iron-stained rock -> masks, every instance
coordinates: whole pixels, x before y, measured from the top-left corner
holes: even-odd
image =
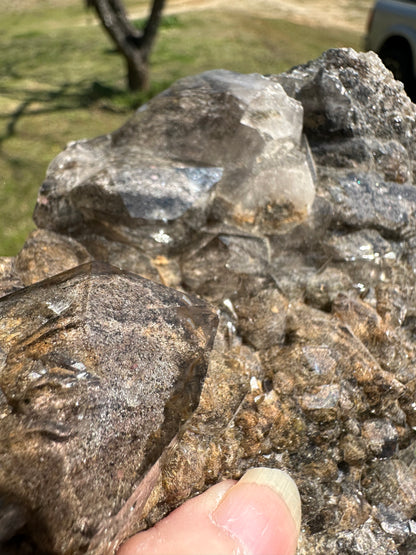
[[[0,490],[5,509],[3,515],[21,506],[26,514],[26,529],[39,548],[47,552],[78,553],[101,531],[101,525],[120,511],[142,478],[196,407],[207,366],[207,356],[215,333],[216,315],[203,301],[109,266],[96,263],[89,263],[4,297],[0,300]],[[3,517],[1,535],[7,534],[8,523]]]
[[[15,259],[12,257],[0,257],[0,297],[12,292],[24,286],[24,285],[15,267]]]
[[[15,267],[16,271],[26,286],[50,277],[87,262],[91,260],[91,255],[82,245],[70,237],[50,231],[38,229],[31,233],[27,239],[23,247],[17,256],[15,262]]]

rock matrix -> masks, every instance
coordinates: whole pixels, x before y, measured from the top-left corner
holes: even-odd
[[[19,542],[34,553],[41,537],[32,530],[42,528],[50,553],[109,553],[120,538],[153,523],[177,505],[221,479],[240,476],[249,467],[261,465],[289,470],[299,486],[303,503],[303,522],[298,554],[400,555],[416,552],[416,352],[415,245],[416,230],[415,145],[416,108],[375,54],[343,49],[326,51],[320,58],[278,76],[243,75],[217,70],[181,80],[137,111],[125,125],[107,136],[72,143],[51,163],[35,209],[36,229],[15,259],[0,259],[1,301],[1,412],[0,468],[10,469],[0,477],[1,506],[0,541],[13,554]],[[163,363],[152,346],[145,361],[158,373],[164,364],[183,377],[185,360],[195,374],[181,395],[190,396],[188,408],[165,401],[169,385],[149,381],[151,411],[171,407],[172,427],[163,423],[147,442],[138,437],[139,449],[131,450],[131,427],[141,413],[134,408],[144,387],[135,356],[148,342],[161,343]],[[42,467],[22,456],[18,466],[13,458],[28,435],[26,450],[59,458],[63,486],[40,489]],[[142,288],[169,301],[158,323],[137,316],[152,305]],[[102,501],[104,511],[93,520],[90,501],[74,494],[79,476]],[[114,464],[117,493],[103,480],[95,486],[92,474]],[[43,368],[53,396],[35,388],[30,376]],[[66,383],[83,388],[73,373],[86,372],[86,387],[74,413],[74,391]],[[131,462],[125,468],[107,444],[108,433]],[[108,419],[116,418],[119,411],[128,431],[108,431]],[[96,461],[86,466],[77,453],[95,448]],[[117,409],[117,395],[132,397],[131,410]],[[113,358],[123,378],[123,389],[112,379]],[[87,355],[91,343],[107,346],[100,356]],[[215,317],[206,300],[219,316],[218,330],[209,356]],[[79,516],[74,519],[66,500],[77,498]],[[209,364],[198,407],[194,411],[208,356]],[[98,404],[107,417],[99,422],[93,419]],[[76,414],[91,414],[88,425],[76,420]],[[97,395],[97,377],[108,376],[98,381],[109,397]],[[7,486],[11,475],[16,482],[15,499]],[[125,298],[129,308],[125,317],[119,314]],[[33,313],[38,320],[32,328],[26,323]],[[132,505],[136,507],[134,522],[127,516]],[[115,337],[107,319],[117,322]],[[24,483],[36,484],[24,495]],[[143,459],[150,472],[143,478]],[[6,516],[18,515],[11,526]]]

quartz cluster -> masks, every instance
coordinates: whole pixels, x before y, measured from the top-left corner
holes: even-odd
[[[35,209],[36,229],[15,259],[0,259],[0,340],[0,373],[1,403],[0,480],[0,545],[10,550],[19,541],[35,548],[46,538],[51,553],[109,553],[117,540],[155,522],[177,505],[223,478],[237,478],[251,466],[277,467],[289,471],[299,486],[304,510],[298,554],[402,555],[416,551],[416,187],[416,107],[374,54],[338,49],[325,52],[320,58],[280,75],[244,75],[218,70],[180,80],[135,113],[124,126],[107,136],[72,143],[51,163]],[[48,464],[67,482],[47,488]],[[132,431],[155,410],[155,428]],[[141,407],[141,394],[148,387],[149,407]],[[98,485],[93,474],[111,468]],[[112,429],[118,413],[126,428]],[[180,399],[169,389],[180,380]],[[117,493],[104,480],[117,477]],[[215,312],[220,319],[214,343]],[[88,495],[95,498],[94,519]],[[79,487],[88,491],[82,504]],[[128,516],[137,504],[134,523]],[[11,526],[6,515],[18,515]],[[8,488],[12,476],[15,499]],[[89,452],[95,463],[84,464]]]

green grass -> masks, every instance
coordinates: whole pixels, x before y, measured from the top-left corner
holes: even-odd
[[[52,2],[39,3],[22,11],[4,10],[0,15],[0,256],[16,254],[33,226],[31,217],[38,189],[42,182],[48,164],[64,147],[68,141],[107,133],[121,125],[133,109],[180,77],[215,68],[223,68],[242,72],[277,73],[316,57],[329,47],[350,46],[360,50],[361,40],[359,34],[303,26],[283,21],[226,12],[206,11],[165,15],[152,58],[152,87],[146,94],[133,94],[125,91],[123,63],[91,13],[85,11],[80,0],[66,1],[56,8]],[[147,5],[144,0],[133,5]]]

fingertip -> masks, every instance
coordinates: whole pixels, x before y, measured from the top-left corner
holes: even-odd
[[[299,535],[301,523],[301,500],[298,488],[295,482],[288,473],[278,469],[266,468],[261,467],[248,470],[243,476],[238,483],[254,483],[260,485],[264,485],[271,488],[275,493],[281,497],[287,506],[294,521],[297,532]]]
[[[239,552],[249,555],[294,555],[299,534],[301,513],[299,493],[294,482],[286,473],[276,469],[256,468],[250,470],[236,483],[232,481],[221,482],[195,498],[189,500],[154,527],[131,538],[124,545],[118,555],[193,555],[197,553],[201,555],[230,555]]]
[[[236,539],[250,555],[293,555],[296,551],[296,547],[300,529],[301,513],[301,505],[299,493],[295,483],[286,473],[276,469],[260,468],[250,469],[239,482],[228,491],[213,513],[212,518],[216,525],[222,527]]]

